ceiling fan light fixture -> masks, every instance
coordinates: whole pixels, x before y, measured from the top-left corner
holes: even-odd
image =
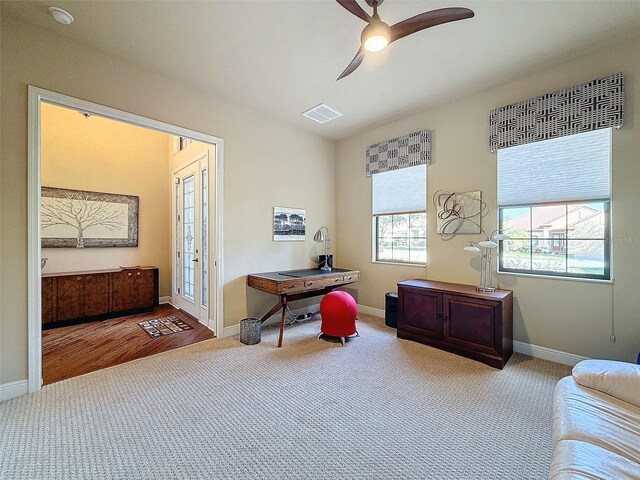
[[[368,25],[364,29],[361,36],[361,41],[365,50],[369,52],[376,52],[382,50],[390,43],[391,33],[390,27],[386,23],[379,21],[373,21]]]

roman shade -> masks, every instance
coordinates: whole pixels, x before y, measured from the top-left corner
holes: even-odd
[[[420,165],[429,165],[431,161],[431,132],[428,130],[422,130],[414,133],[369,146],[366,149],[366,174],[367,176],[393,170]]]
[[[606,128],[618,128],[623,125],[624,115],[624,73],[620,72],[572,87],[532,98],[492,110],[490,114],[490,147],[491,151],[594,130]]]
[[[426,164],[379,173],[373,177],[373,215],[380,215],[426,211]]]
[[[610,199],[611,169],[611,129],[603,129],[579,134],[498,150],[498,205],[502,207],[556,202],[561,203],[586,200]]]

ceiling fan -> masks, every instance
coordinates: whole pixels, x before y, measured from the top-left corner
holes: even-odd
[[[361,64],[367,51],[374,52],[381,50],[389,44],[406,36],[427,28],[446,23],[473,17],[475,12],[467,8],[457,7],[437,9],[417,15],[390,26],[381,20],[376,10],[385,0],[365,0],[368,5],[373,8],[373,16],[366,13],[355,0],[336,0],[339,4],[351,13],[368,23],[361,33],[361,45],[356,55],[347,67],[340,75],[337,80],[341,79],[350,74]]]

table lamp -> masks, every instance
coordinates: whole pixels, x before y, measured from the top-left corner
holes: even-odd
[[[493,292],[496,290],[492,285],[492,251],[498,247],[498,241],[511,239],[508,235],[501,233],[503,229],[496,229],[488,236],[486,240],[478,242],[469,242],[469,244],[463,248],[463,250],[472,253],[481,253],[481,275],[480,284],[476,286],[476,290],[482,292]]]

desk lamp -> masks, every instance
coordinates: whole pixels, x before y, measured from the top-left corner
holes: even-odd
[[[315,233],[313,238],[314,242],[319,243],[323,243],[325,252],[325,260],[324,264],[320,270],[329,271],[333,270],[328,266],[329,260],[329,254],[328,256],[329,249],[328,245],[329,239],[329,234],[328,230],[326,226],[322,226]]]

